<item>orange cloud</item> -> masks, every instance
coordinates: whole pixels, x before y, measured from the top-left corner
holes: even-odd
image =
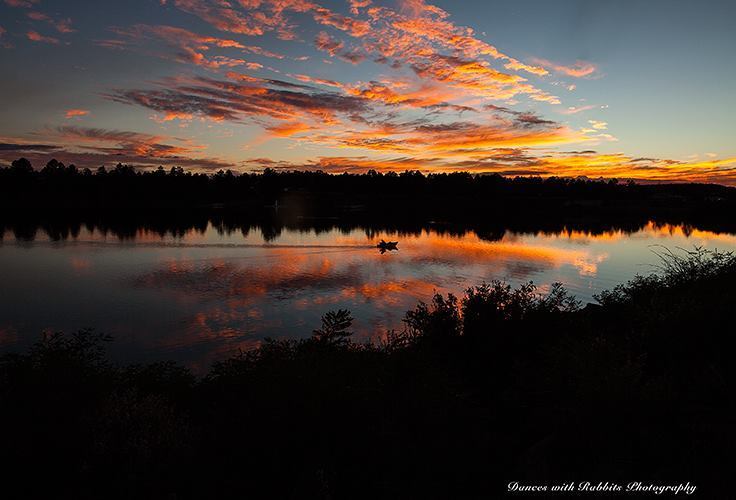
[[[707,163],[633,159],[622,154],[554,153],[549,148],[560,144],[616,141],[603,120],[589,120],[585,127],[576,130],[527,111],[514,111],[488,102],[510,106],[540,103],[561,104],[560,98],[537,85],[537,79],[552,72],[576,78],[597,76],[597,65],[582,60],[568,66],[543,59],[518,60],[477,36],[473,29],[455,24],[448,12],[423,0],[401,0],[395,9],[377,5],[368,0],[349,0],[350,17],[308,0],[241,0],[237,1],[175,0],[174,6],[199,17],[224,32],[257,36],[269,33],[282,39],[313,38],[315,46],[336,59],[322,59],[339,71],[340,60],[357,65],[367,58],[385,66],[386,73],[371,81],[340,81],[307,74],[289,74],[289,82],[229,71],[225,77],[174,77],[142,90],[118,90],[107,97],[117,102],[138,105],[155,111],[155,120],[166,121],[198,117],[216,121],[255,123],[266,131],[262,137],[290,137],[302,144],[326,148],[363,150],[355,154],[388,155],[390,159],[354,156],[303,163],[306,167],[350,170],[419,168],[428,171],[496,172],[511,175],[582,175],[641,179],[651,171],[653,178],[692,179],[696,168],[707,178],[730,179],[732,165],[711,157]],[[144,52],[217,72],[227,68],[280,71],[242,58],[242,53],[282,59],[286,56],[224,37],[206,36],[170,26],[136,25],[129,29],[114,29],[120,39],[100,42],[116,48],[136,47]],[[586,105],[552,108],[568,116],[607,106]],[[318,23],[309,36],[301,32],[293,20]],[[548,82],[560,89],[575,87],[564,82]]]
[[[543,119],[531,112],[519,112],[506,108],[489,106],[485,109],[491,113],[481,121],[460,121],[433,123],[427,120],[403,122],[387,121],[366,122],[364,127],[348,130],[343,128],[333,131],[326,130],[321,134],[309,136],[311,142],[333,147],[360,149],[413,156],[426,163],[426,158],[459,158],[471,160],[475,157],[483,158],[501,148],[537,147],[589,141],[593,138],[552,121]],[[374,98],[387,99],[394,96],[390,93]]]
[[[447,12],[433,5],[426,4],[425,0],[400,0],[398,3],[401,12],[411,17],[421,17],[429,14],[433,14],[443,19],[449,16]]]
[[[229,2],[219,2],[214,4],[201,0],[176,0],[175,4],[179,9],[197,16],[222,31],[226,31],[250,36],[261,35],[276,28],[282,21],[282,19],[273,18],[269,19],[262,17],[247,16],[232,7]]]
[[[193,32],[174,26],[137,24],[127,29],[113,28],[112,30],[121,39],[104,40],[97,43],[108,48],[121,49],[132,47],[142,47],[145,43],[145,51],[166,59],[171,59],[183,63],[189,63],[214,70],[224,67],[230,68],[238,66],[243,66],[254,71],[263,68],[262,64],[228,56],[218,55],[209,57],[205,55],[213,48],[232,49],[240,49],[244,52],[252,53],[268,57],[284,57],[278,54],[265,50],[257,46],[246,46],[235,40],[199,35]],[[163,45],[164,50],[157,50],[156,42]]]
[[[369,33],[371,29],[370,24],[366,21],[356,20],[331,11],[325,8],[315,6],[313,9],[313,17],[318,23],[334,27],[340,30],[348,32],[352,37],[361,37]]]
[[[736,186],[736,156],[717,160],[680,162],[672,160],[649,158],[634,158],[620,153],[600,154],[593,151],[550,153],[541,154],[527,148],[503,148],[475,150],[454,155],[443,150],[444,145],[438,145],[432,152],[434,156],[419,157],[412,154],[390,158],[362,156],[345,156],[323,157],[304,163],[275,162],[268,160],[249,160],[248,164],[271,168],[321,170],[336,173],[346,172],[361,173],[369,170],[401,172],[407,170],[417,170],[427,173],[466,171],[476,173],[496,173],[509,176],[574,177],[631,179],[639,181],[715,183]],[[385,147],[386,151],[396,152],[394,147]],[[406,152],[413,153],[412,149],[407,147]]]
[[[528,84],[523,77],[500,72],[492,68],[488,62],[471,59],[465,59],[455,56],[446,56],[434,54],[422,61],[412,64],[412,68],[417,75],[423,78],[428,78],[445,83],[455,88],[464,90],[476,95],[498,100],[508,100],[521,93],[527,94],[534,100],[549,102],[555,104],[559,104],[559,99]]]
[[[525,167],[530,174],[546,176],[552,175],[570,177],[582,176],[594,178],[608,178],[631,179],[644,181],[720,183],[730,185],[736,185],[736,157],[717,160],[681,162],[673,160],[650,158],[634,158],[621,153],[607,154],[599,154],[593,151],[579,153],[548,155],[526,162]]]
[[[289,137],[296,134],[310,130],[312,127],[306,123],[298,122],[288,122],[286,123],[282,123],[266,127],[266,129],[273,137]]]
[[[355,37],[360,37],[368,33],[370,26],[367,21],[359,20],[348,17],[321,6],[315,3],[304,0],[293,0],[289,1],[279,0],[239,0],[239,6],[244,10],[238,10],[228,2],[220,2],[213,4],[204,0],[176,0],[176,7],[195,15],[221,30],[241,34],[252,36],[262,35],[267,32],[276,31],[279,38],[286,40],[292,40],[296,38],[290,20],[285,16],[285,12],[311,13],[315,22],[344,31]],[[362,6],[360,2],[357,7]]]
[[[345,134],[334,137],[329,136],[315,137],[314,141],[334,142],[340,147],[344,147],[416,155],[419,162],[423,157],[468,158],[471,153],[477,154],[498,148],[508,148],[552,145],[576,142],[580,140],[572,131],[563,127],[540,130],[530,130],[508,128],[494,124],[479,124],[458,122],[447,124],[422,126],[405,134],[393,134],[389,137],[376,137],[374,132]]]
[[[332,80],[317,78],[302,74],[289,74],[288,76],[300,81],[307,83],[312,83],[339,88],[344,88],[344,85],[339,82]]]
[[[315,40],[316,48],[353,64],[358,64],[368,56],[395,67],[409,65],[421,78],[438,81],[470,94],[496,99],[509,99],[519,94],[527,94],[532,100],[557,104],[559,99],[527,82],[520,76],[500,72],[492,67],[484,58],[499,60],[508,71],[523,71],[540,77],[549,73],[543,67],[529,65],[503,53],[493,46],[477,38],[471,28],[458,26],[448,20],[449,14],[435,6],[416,0],[402,2],[399,11],[383,7],[374,7],[369,0],[355,0],[349,5],[354,15],[368,14],[369,20],[348,17],[306,0],[291,2],[276,0],[240,1],[240,11],[229,3],[213,4],[200,0],[178,0],[176,4],[181,9],[199,16],[221,30],[252,35],[260,35],[281,26],[295,27],[285,15],[289,12],[309,13],[318,24],[335,28],[361,41],[361,46],[346,49],[346,43],[333,37],[325,31],[319,32]],[[441,50],[449,50],[452,55],[441,54]]]
[[[404,86],[399,82],[370,82],[366,84],[351,86],[343,86],[347,93],[353,95],[391,105],[404,105],[412,107],[431,107],[446,103],[447,100],[452,97],[452,93],[447,89],[442,89],[435,85],[425,84],[414,90],[404,91],[396,88]]]
[[[199,77],[177,83],[172,81],[162,82],[161,89],[121,91],[108,96],[114,101],[144,106],[159,113],[197,115],[218,121],[225,120],[237,122],[245,118],[265,117],[277,120],[292,121],[297,117],[303,120],[314,120],[325,125],[336,124],[339,120],[338,115],[357,116],[370,110],[365,100],[339,93],[320,90],[307,86],[276,80],[268,80],[231,72],[227,76],[233,80],[221,80]]]
[[[282,54],[265,49],[261,47],[257,46],[247,45],[249,46],[240,46],[237,48],[241,48],[248,52],[266,57],[278,59],[284,59],[286,56]],[[227,45],[219,45],[221,48]]]
[[[354,15],[360,15],[360,9],[364,8],[372,4],[372,0],[349,0],[351,13]]]
[[[76,117],[80,117],[85,116],[90,114],[90,110],[76,109],[70,109],[65,112],[65,117],[68,119]]]
[[[331,56],[335,56],[339,51],[343,49],[344,43],[332,37],[327,33],[322,31],[315,37],[315,46],[320,50],[326,52]]]

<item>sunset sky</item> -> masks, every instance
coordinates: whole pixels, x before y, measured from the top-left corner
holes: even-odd
[[[128,1],[0,0],[0,55],[1,79],[0,164],[25,155],[39,168],[51,158],[89,168],[121,162],[147,167],[180,165],[188,169],[250,171],[265,168],[319,168],[329,171],[397,170],[498,172],[508,175],[554,175],[713,182],[736,185],[736,28],[736,2],[679,0],[561,1],[488,1],[360,0],[311,2],[307,0],[132,0]]]

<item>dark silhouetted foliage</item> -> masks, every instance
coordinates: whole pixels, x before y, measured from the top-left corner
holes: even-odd
[[[736,436],[732,421],[736,375],[732,357],[736,266],[735,256],[697,250],[688,256],[665,252],[660,274],[637,278],[600,295],[598,305],[583,308],[558,285],[541,295],[531,283],[515,289],[499,281],[474,287],[461,298],[438,295],[407,313],[405,330],[389,333],[380,344],[355,343],[350,336],[352,319],[348,311],[329,312],[309,339],[265,341],[259,348],[218,363],[201,379],[173,363],[121,366],[108,362],[102,351],[107,338],[88,331],[46,336],[26,353],[0,357],[0,424],[4,465],[3,498],[145,498],[499,498],[509,481],[534,482],[572,480],[694,482],[701,498],[730,498]]]
[[[416,171],[333,175],[320,171],[278,171],[267,169],[261,173],[222,171],[211,174],[188,172],[179,167],[143,171],[122,163],[111,169],[81,170],[53,159],[39,170],[34,170],[26,159],[19,159],[0,171],[0,214],[5,220],[35,217],[83,215],[88,218],[99,214],[125,216],[168,212],[168,218],[187,212],[208,216],[234,212],[252,215],[274,206],[286,217],[338,217],[344,221],[424,223],[428,221],[461,222],[465,224],[480,225],[490,234],[499,227],[487,221],[516,222],[537,228],[546,223],[567,226],[584,221],[590,225],[610,220],[620,223],[641,223],[651,219],[663,222],[689,222],[707,229],[713,225],[727,225],[733,229],[733,218],[728,216],[736,207],[736,190],[725,186],[698,184],[675,184],[645,185],[611,180],[523,177],[510,178],[497,175],[471,174],[466,172],[422,174]]]
[[[313,331],[312,337],[317,343],[335,346],[339,346],[348,345],[352,332],[348,331],[354,321],[349,311],[341,309],[337,311],[331,311],[325,314],[322,318],[322,324],[321,328]]]

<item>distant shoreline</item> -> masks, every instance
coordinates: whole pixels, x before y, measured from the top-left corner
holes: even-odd
[[[423,175],[419,172],[350,174],[334,175],[311,171],[265,171],[261,174],[236,174],[221,171],[211,176],[177,169],[140,172],[126,165],[94,172],[51,162],[42,170],[34,170],[29,162],[18,160],[9,168],[0,168],[0,221],[7,224],[22,221],[77,220],[92,221],[106,219],[173,221],[204,218],[263,221],[288,224],[333,222],[337,224],[416,226],[434,223],[470,227],[496,227],[508,224],[523,226],[598,225],[638,225],[650,220],[665,223],[696,225],[704,229],[736,231],[736,222],[729,214],[736,213],[736,188],[709,184],[639,184],[597,180],[523,177],[509,178],[498,175],[473,175],[465,173]]]

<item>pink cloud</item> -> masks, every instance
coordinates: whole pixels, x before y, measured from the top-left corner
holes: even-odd
[[[340,88],[344,88],[344,85],[336,81],[332,80],[312,77],[307,75],[299,74],[289,74],[288,76],[300,81],[307,83],[314,83],[322,85]]]
[[[607,106],[591,105],[578,106],[580,107],[572,106],[560,111],[560,113],[568,115],[576,114],[582,112],[595,109],[603,108]]]
[[[40,21],[45,21],[50,22],[51,18],[47,15],[41,12],[36,11],[32,11],[27,13],[27,17],[33,20]]]
[[[55,38],[42,35],[35,31],[30,30],[32,31],[28,31],[26,35],[29,40],[36,42],[46,43],[53,44],[58,44],[59,40]]]
[[[38,11],[31,11],[26,14],[29,18],[35,21],[45,22],[51,25],[60,33],[72,33],[76,31],[71,26],[72,22],[70,18],[55,20],[46,14]]]
[[[6,4],[12,7],[21,8],[31,8],[34,4],[38,4],[39,0],[5,0]]]
[[[330,56],[334,56],[344,47],[344,43],[334,38],[324,31],[320,31],[315,39],[315,45],[319,50],[327,52]]]
[[[589,76],[596,72],[599,69],[593,63],[582,61],[576,61],[573,65],[567,66],[555,63],[546,59],[536,58],[531,59],[537,64],[554,71],[558,73],[561,73],[571,77],[580,78]]]

